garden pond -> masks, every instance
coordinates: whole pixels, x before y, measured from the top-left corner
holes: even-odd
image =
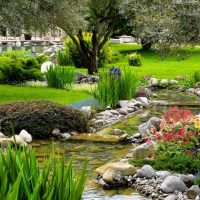
[[[95,169],[104,164],[112,161],[116,161],[125,156],[130,150],[133,144],[118,143],[115,135],[112,135],[112,131],[115,127],[126,131],[130,134],[133,134],[137,132],[137,127],[144,122],[148,121],[148,119],[154,116],[161,117],[165,111],[169,109],[169,106],[154,106],[143,110],[141,113],[122,122],[108,127],[94,134],[83,134],[75,137],[70,140],[66,141],[59,141],[57,140],[53,141],[57,154],[64,154],[69,160],[72,155],[76,156],[74,163],[77,170],[79,170],[83,164],[85,159],[89,160],[88,161],[88,172],[89,176],[83,197],[84,200],[120,200],[124,199],[129,200],[129,199],[134,200],[146,199],[138,194],[137,192],[131,189],[124,188],[120,188],[116,190],[103,190],[100,186],[96,184],[94,180],[96,175]],[[200,103],[197,97],[193,95],[174,91],[158,91],[158,100],[165,100],[177,106],[184,107],[191,110],[195,114],[199,114],[200,110],[199,109]],[[46,140],[35,140],[31,145],[36,148],[37,155],[38,159],[42,161],[43,157],[49,153],[52,145],[52,141]]]

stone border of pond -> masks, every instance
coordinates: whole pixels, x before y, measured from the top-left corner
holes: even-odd
[[[97,176],[95,181],[105,189],[112,189],[120,187],[130,187],[136,189],[140,194],[145,196],[150,199],[161,200],[171,200],[196,199],[194,200],[200,199],[200,189],[198,185],[194,185],[194,181],[196,176],[192,174],[186,175],[184,174],[174,173],[167,171],[156,171],[149,165],[145,165],[141,168],[137,168],[130,164],[129,163],[129,158],[136,159],[142,159],[146,158],[151,159],[154,157],[155,153],[154,148],[157,141],[152,138],[150,133],[152,126],[158,130],[160,129],[161,125],[162,119],[156,117],[152,117],[146,122],[138,126],[138,131],[140,135],[140,139],[147,137],[151,142],[143,140],[140,140],[144,142],[129,151],[131,152],[123,158],[121,158],[118,162],[108,163],[96,169]],[[126,138],[123,139],[126,141]]]

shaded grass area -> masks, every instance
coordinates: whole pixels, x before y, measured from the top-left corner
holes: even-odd
[[[36,87],[28,87],[16,86],[4,85],[0,85],[0,103],[16,102],[20,101],[39,100],[48,100],[62,104],[68,104],[76,102],[82,101],[88,98],[91,98],[91,93],[90,95],[87,91],[77,90],[70,90],[72,91],[61,90],[48,88]]]

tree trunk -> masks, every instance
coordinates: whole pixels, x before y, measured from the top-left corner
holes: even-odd
[[[149,41],[145,39],[141,39],[141,41],[142,49],[148,51],[150,50],[152,45],[152,41],[149,40]]]

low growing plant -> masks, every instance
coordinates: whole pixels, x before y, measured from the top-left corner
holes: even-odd
[[[86,163],[82,168],[79,173],[75,173],[73,165],[73,158],[66,168],[65,160],[64,156],[56,157],[54,152],[52,148],[52,153],[49,158],[44,158],[44,162],[40,166],[37,160],[35,152],[33,149],[24,149],[26,148],[18,149],[11,149],[9,146],[5,153],[0,152],[0,193],[1,199],[8,200],[20,200],[24,199],[33,200],[80,200],[83,192],[87,176],[86,169]]]

